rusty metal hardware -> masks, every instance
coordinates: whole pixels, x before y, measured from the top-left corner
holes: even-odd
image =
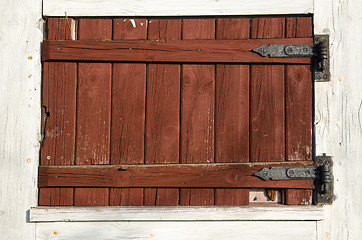
[[[265,44],[264,44],[259,47],[254,49],[253,48],[253,52],[259,53],[261,56],[265,57],[268,55],[273,58],[279,58],[298,57],[313,57],[315,53],[313,51],[313,45],[304,45],[300,44],[296,45],[271,44],[269,46]]]
[[[252,175],[259,177],[265,181],[270,179],[274,181],[283,180],[314,180],[315,191],[314,199],[317,204],[323,204],[332,203],[334,197],[333,192],[333,181],[332,166],[333,166],[331,157],[324,154],[321,156],[317,156],[315,160],[315,166],[297,166],[293,167],[281,166],[268,168],[264,168],[257,172]]]
[[[313,57],[313,63],[314,81],[319,82],[325,82],[330,80],[329,63],[329,35],[314,35],[314,45],[300,44],[294,45],[274,44],[269,45],[264,44],[259,47],[252,50],[252,51],[257,53],[264,57],[268,56],[272,58],[278,58],[301,57]]]
[[[292,167],[280,166],[282,167],[278,167],[264,168],[262,169],[258,172],[254,174],[255,176],[259,177],[264,180],[269,180],[267,179],[276,180],[311,180],[315,179],[316,175],[316,167],[312,166],[302,166]]]

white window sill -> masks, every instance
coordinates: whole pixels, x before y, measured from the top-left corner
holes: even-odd
[[[290,206],[280,205],[266,206],[253,205],[244,207],[219,206],[201,207],[182,206],[172,207],[36,207],[30,209],[30,222],[92,222],[145,221],[318,221],[323,220],[325,216],[323,207],[315,206]]]

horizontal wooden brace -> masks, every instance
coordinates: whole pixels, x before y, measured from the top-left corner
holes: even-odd
[[[313,38],[286,38],[284,39],[259,39],[237,40],[171,40],[167,41],[155,40],[138,40],[104,41],[56,40],[44,40],[43,44],[42,55],[43,61],[94,61],[111,62],[115,61],[122,62],[153,62],[176,63],[276,63],[307,64],[311,63],[311,57],[295,58],[275,58],[263,57],[256,53],[251,51],[264,44],[313,44]]]
[[[191,188],[195,187],[200,188],[292,188],[313,189],[313,180],[289,180],[273,181],[269,180],[265,181],[253,175],[256,172],[265,167],[282,166],[308,166],[313,165],[313,162],[302,162],[258,163],[233,163],[211,164],[178,164],[156,165],[93,165],[41,166],[39,168],[39,187],[162,187]]]

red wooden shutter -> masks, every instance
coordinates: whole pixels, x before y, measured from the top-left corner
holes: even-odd
[[[312,83],[310,58],[263,58],[250,50],[264,44],[278,43],[299,44],[309,44],[313,42],[311,17],[275,17],[271,18],[255,18],[119,19],[81,19],[77,20],[54,18],[47,19],[47,41],[43,45],[44,75],[43,87],[44,137],[39,170],[39,205],[111,206],[170,205],[249,205],[249,188],[285,188],[286,204],[310,204],[312,181],[264,181],[251,175],[264,167],[279,165],[312,165]],[[71,24],[76,24],[76,40],[71,40]]]

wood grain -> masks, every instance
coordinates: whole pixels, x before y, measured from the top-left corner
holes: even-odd
[[[145,164],[166,163],[179,163],[179,155],[180,117],[180,65],[158,64],[149,64],[147,70],[147,93],[146,108],[146,155]],[[181,19],[149,19],[148,39],[155,40],[181,39]],[[144,205],[155,205],[159,206],[172,205],[178,205],[179,201],[179,190],[175,188],[146,188],[144,191]]]
[[[292,39],[278,39],[238,40],[172,40],[166,41],[144,40],[104,41],[60,41],[44,40],[43,47],[42,61],[49,61],[60,60],[65,61],[69,60],[76,61],[110,61],[133,62],[164,62],[178,63],[182,62],[187,63],[287,63],[310,64],[312,59],[307,57],[301,58],[275,58],[263,57],[256,53],[252,52],[252,50],[264,44],[312,44],[313,38],[294,38]],[[150,23],[149,32],[152,25]]]
[[[46,38],[49,40],[72,40],[72,24],[75,24],[75,20],[71,18],[66,18],[68,19],[62,18],[48,18],[46,22]]]
[[[148,22],[148,39],[153,40],[177,40],[181,39],[181,24],[182,20],[180,19],[150,19]]]
[[[78,39],[81,40],[111,40],[112,38],[112,20],[110,19],[105,19],[97,18],[91,19],[81,18],[83,19],[79,19],[78,28]]]
[[[284,66],[278,65],[253,65],[251,68],[251,101],[250,105],[251,131],[251,146],[250,153],[251,155],[250,162],[285,161],[285,147],[284,100]]]
[[[288,161],[293,161],[297,159],[312,160],[312,112],[313,90],[313,85],[310,65],[290,65],[286,67],[286,155]]]
[[[253,65],[251,66],[250,115],[251,133],[250,161],[255,162],[266,161],[264,162],[275,161],[285,161],[285,155],[285,88],[284,75],[285,67],[282,65]],[[251,38],[255,39],[264,38],[262,39],[285,38],[285,18],[253,18],[251,22]]]
[[[192,65],[186,64],[182,66],[181,97],[181,163],[207,163],[214,162],[214,108],[215,90],[215,65]],[[183,19],[182,26],[182,40],[201,39],[215,39],[215,19]],[[180,205],[188,204],[195,205],[210,205],[214,203],[214,189],[180,189]]]
[[[75,188],[74,199],[74,206],[107,206],[109,203],[109,193],[107,188]]]
[[[215,19],[210,18],[208,19],[183,19],[182,22],[182,39],[215,39]]]
[[[292,161],[296,159],[303,159],[307,161],[312,161],[312,134],[313,90],[313,85],[310,65],[306,65],[302,66],[298,65],[288,65],[286,68],[286,158],[288,161]],[[286,37],[307,37],[312,36],[313,28],[312,21],[312,17],[295,17],[286,19]],[[289,189],[285,191],[285,203],[291,205],[302,205],[311,204],[312,190],[302,190]]]
[[[285,193],[285,204],[288,205],[311,205],[312,203],[312,190],[310,189],[287,189]]]
[[[162,222],[171,221],[213,221],[217,220],[222,221],[277,221],[277,220],[284,221],[318,221],[326,219],[324,207],[310,206],[284,206],[280,205],[266,206],[259,206],[247,207],[228,206],[222,207],[209,206],[199,207],[182,206],[174,207],[128,207],[130,208],[121,207],[38,207],[30,209],[30,213],[29,222],[45,222],[86,222],[93,221],[102,222],[133,221],[137,222],[144,221],[158,221]]]
[[[312,37],[313,35],[313,18],[311,17],[292,17],[290,18],[286,18],[286,37],[289,38],[299,38]]]
[[[110,132],[111,110],[111,64],[107,63],[78,63],[78,78],[77,101],[77,117],[76,150],[76,164],[86,165],[97,164],[109,164],[110,152]],[[109,19],[79,19],[78,40],[106,40],[112,38],[112,21]],[[74,194],[74,205],[80,206],[89,205],[108,205],[109,199],[109,190],[106,188],[76,188]]]
[[[112,106],[111,149],[111,164],[144,164],[144,136],[145,114],[146,73],[146,64],[139,64],[113,63]]]
[[[105,63],[78,63],[78,72],[77,117],[76,157],[76,164],[109,164],[110,118],[111,96],[111,64]]]
[[[265,167],[280,166],[310,166],[314,164],[310,161],[298,161],[294,162],[262,163],[255,163],[251,164],[247,163],[194,164],[128,165],[95,165],[73,166],[39,166],[39,187],[67,187],[71,186],[84,187],[155,187],[176,188],[181,187],[218,188],[251,188],[306,188],[311,189],[313,181],[309,180],[285,180],[273,181],[269,180],[265,181],[252,175]]]
[[[216,39],[227,39],[232,40],[249,39],[250,37],[250,21],[252,21],[248,18],[220,18],[216,19]]]
[[[109,205],[112,206],[142,206],[143,204],[143,188],[110,188],[109,199]]]
[[[215,131],[216,143],[215,162],[232,162],[237,163],[249,161],[249,72],[250,70],[248,65],[223,65],[219,64],[216,68],[217,73],[216,78],[216,113],[215,117],[216,121],[216,127]],[[217,31],[216,33],[217,39],[225,39],[229,40],[234,39],[250,39],[250,18],[239,19],[226,18],[217,20]],[[249,189],[215,189],[215,205],[249,205]]]
[[[113,40],[122,40],[129,39],[127,40],[133,39],[131,40],[138,39],[147,39],[147,31],[148,23],[147,19],[123,19],[125,18],[119,19],[118,18],[113,20]]]
[[[280,38],[284,38],[285,36],[285,18],[279,17],[275,18],[252,18],[251,21],[251,38],[256,39],[263,39]]]
[[[249,162],[249,65],[217,65],[216,96],[216,162]]]
[[[145,161],[146,164],[164,163],[179,163],[179,130],[180,86],[180,69],[179,65],[152,64],[148,66],[147,85],[146,116],[146,148],[145,152],[146,156]],[[170,190],[175,199],[178,199],[178,189],[147,189],[144,191],[157,191],[155,196],[158,198],[155,205],[172,205],[177,200],[169,202],[170,194]]]
[[[214,115],[215,67],[212,65],[183,65],[182,72],[181,117],[181,163],[203,163],[214,162]]]
[[[111,164],[144,164],[144,145],[145,123],[145,105],[146,83],[146,64],[113,63],[112,92],[112,114],[111,137]],[[115,19],[113,22],[113,40],[134,39],[147,39],[147,19]],[[122,188],[114,188],[110,190],[110,205],[133,206],[138,206],[143,205],[143,188],[132,189]]]
[[[74,164],[75,138],[76,108],[77,63],[61,62],[50,63],[44,62],[43,68],[43,126],[44,137],[41,150],[40,165],[65,165]],[[39,196],[38,205],[49,205],[53,206],[58,205],[73,205],[73,188],[48,188],[46,189],[39,189]],[[52,40],[68,40],[72,38],[71,27],[74,23],[74,19],[54,18],[47,19],[47,39]]]
[[[133,221],[129,222],[125,221],[115,222],[100,222],[42,223],[37,224],[37,232],[38,240],[48,240],[50,236],[54,235],[54,231],[58,232],[62,235],[62,239],[73,239],[86,240],[94,238],[94,236],[100,236],[105,239],[116,239],[122,237],[133,239],[151,238],[150,236],[156,236],[160,239],[171,239],[175,240],[194,239],[196,235],[198,239],[240,239],[240,233],[247,239],[257,239],[261,236],[269,240],[287,240],[294,239],[297,231],[304,234],[298,234],[298,240],[307,240],[316,239],[317,233],[316,221],[219,221],[214,219],[211,221],[169,221],[165,222],[153,221]]]
[[[72,206],[73,204],[73,195],[74,189],[72,188],[41,188],[39,189],[39,193],[38,202],[39,206]]]

